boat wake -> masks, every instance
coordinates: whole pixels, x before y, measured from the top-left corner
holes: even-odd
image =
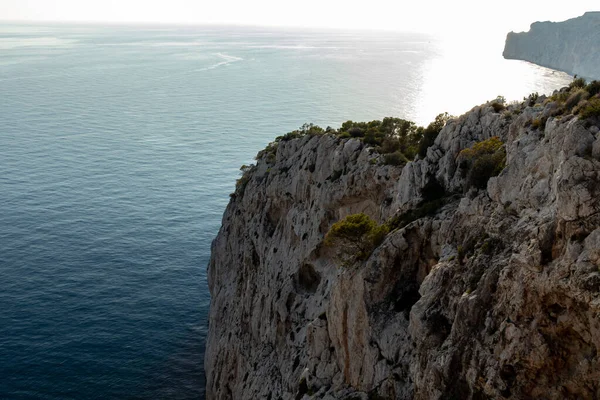
[[[244,58],[229,55],[222,53],[217,53],[215,54],[223,60],[223,61],[218,62],[207,67],[201,68],[196,70],[197,72],[201,71],[205,71],[215,69],[236,62],[244,60],[242,59]]]

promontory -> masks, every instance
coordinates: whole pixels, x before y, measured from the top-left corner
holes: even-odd
[[[309,125],[279,138],[258,154],[255,165],[246,166],[224,214],[221,230],[214,241],[208,273],[212,299],[205,361],[208,399],[330,399],[599,399],[600,389],[600,83],[577,81],[549,97],[533,94],[523,102],[507,104],[500,97],[455,118],[440,115],[429,127],[420,128],[407,121],[393,118],[365,123],[346,122],[340,129],[323,129]]]
[[[587,12],[582,16],[562,22],[536,22],[532,24],[529,31],[520,33],[510,32],[507,36],[503,56],[508,59],[515,59],[528,61],[543,66],[588,78],[600,79],[600,12]]]

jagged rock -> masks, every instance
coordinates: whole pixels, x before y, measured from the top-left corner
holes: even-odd
[[[341,139],[329,134],[279,142],[274,160],[264,153],[247,176],[247,185],[235,193],[224,215],[221,230],[213,243],[208,280],[212,298],[205,365],[208,399],[395,399],[572,398],[591,399],[600,397],[600,170],[595,132],[577,118],[549,118],[544,129],[531,129],[529,122],[546,111],[544,107],[519,106],[510,114],[497,113],[487,104],[449,122],[422,159],[400,167],[382,165],[376,152],[356,139]],[[340,266],[336,249],[322,245],[330,225],[349,215],[362,212],[381,223],[398,214],[420,207],[433,180],[444,189],[446,200],[439,209],[389,233],[365,262]],[[490,179],[485,190],[471,189],[457,161],[460,151],[495,135],[505,142],[508,163],[499,176]]]

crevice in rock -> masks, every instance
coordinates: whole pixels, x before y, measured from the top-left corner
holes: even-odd
[[[315,269],[313,265],[308,263],[303,263],[299,269],[296,275],[296,280],[299,290],[306,292],[311,294],[316,292],[321,281],[321,274],[317,271]]]

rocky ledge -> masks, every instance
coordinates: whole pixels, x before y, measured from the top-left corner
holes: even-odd
[[[531,25],[530,31],[518,33],[510,32],[507,37],[503,56],[508,59],[518,59],[532,62],[536,64],[589,78],[600,79],[600,12],[589,12],[580,17],[557,23],[551,22],[536,22]]]
[[[208,282],[212,298],[206,361],[208,399],[526,399],[600,399],[600,116],[576,115],[563,108],[558,91],[552,99],[534,95],[521,104],[486,103],[447,123],[423,157],[400,166],[384,164],[382,156],[358,138],[342,138],[328,133],[282,141],[257,157],[257,165],[247,169],[224,214],[222,228],[213,243]],[[387,229],[371,251],[349,261],[339,257],[352,248],[323,243],[333,224],[361,213]],[[483,182],[475,182],[466,157],[491,145],[505,156],[496,175]]]

